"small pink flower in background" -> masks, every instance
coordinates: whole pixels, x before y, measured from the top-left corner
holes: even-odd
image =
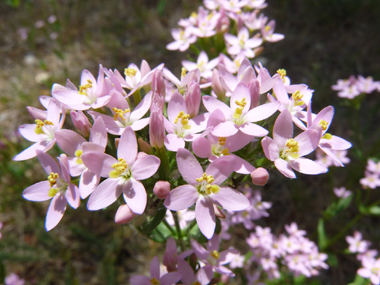
[[[263,41],[261,38],[250,38],[249,31],[246,27],[242,27],[239,31],[237,36],[230,34],[226,33],[224,36],[227,46],[227,50],[230,55],[233,55],[244,54],[245,57],[251,58],[255,57],[255,53],[253,49],[261,45]]]
[[[2,221],[1,223],[0,221],[0,230],[2,229],[3,225]],[[2,237],[2,233],[0,232],[0,240]]]
[[[55,227],[61,220],[66,209],[67,203],[69,203],[71,207],[75,209],[79,207],[80,201],[79,188],[74,184],[72,184],[69,172],[69,163],[66,155],[62,153],[59,159],[59,166],[51,156],[43,152],[39,151],[37,157],[46,172],[49,176],[47,181],[39,182],[25,189],[23,193],[23,197],[28,200],[38,202],[52,199],[47,213],[45,226],[47,231],[49,231]]]
[[[180,254],[178,254],[177,250],[177,246],[175,240],[171,237],[170,236],[167,240],[166,245],[166,249],[163,258],[163,263],[166,267],[168,272],[172,272],[176,271],[176,267],[179,261],[182,260],[187,257],[193,253],[192,249],[187,250]]]
[[[195,216],[195,211],[194,211],[186,209],[178,211],[177,210],[177,214],[179,219],[179,224],[181,229],[184,229],[194,220]],[[175,222],[172,214],[171,211],[167,211],[166,214],[166,219],[169,224],[170,225],[174,227],[175,226]]]
[[[54,15],[52,15],[48,17],[47,21],[51,24],[55,23],[57,19],[58,18]]]
[[[360,184],[365,188],[375,189],[376,188],[380,186],[380,178],[379,174],[373,174],[367,171],[365,171],[365,177],[361,179],[360,180]]]
[[[342,187],[338,188],[334,188],[333,190],[336,196],[340,198],[344,199],[353,194],[352,193],[352,192],[348,190],[347,191],[345,187]]]
[[[275,27],[275,20],[273,20],[268,23],[267,23],[263,21],[262,23],[261,30],[262,37],[264,41],[271,42],[276,42],[282,40],[286,36],[282,35],[284,34],[274,33]]]
[[[5,281],[5,285],[23,285],[25,284],[25,280],[21,279],[17,274],[13,273],[12,273],[6,277],[4,281]]]
[[[375,82],[372,77],[368,77],[366,78],[360,75],[359,75],[356,83],[357,87],[360,92],[369,94],[376,90],[378,87],[379,82]]]
[[[231,270],[224,266],[232,261],[235,257],[239,255],[239,252],[235,249],[231,248],[218,253],[220,238],[218,235],[214,235],[207,243],[207,250],[203,247],[195,240],[191,240],[191,245],[193,250],[195,254],[207,267],[212,266],[210,268],[223,275],[226,275],[230,277],[234,277],[235,275]]]
[[[39,29],[43,27],[44,25],[45,27],[45,22],[42,20],[38,20],[40,21],[35,22],[34,27],[35,25],[35,28]]]
[[[198,68],[202,77],[207,79],[211,78],[212,74],[212,70],[216,67],[219,62],[219,58],[212,59],[210,62],[209,59],[206,53],[207,52],[201,51],[199,55],[196,63],[186,60],[182,60],[182,65],[189,71],[193,70]]]
[[[196,36],[188,29],[182,30],[184,29],[173,29],[171,33],[175,41],[171,43],[170,43],[165,47],[169,50],[179,50],[182,52],[188,49],[190,45],[191,44],[192,44],[197,40],[197,36]]]
[[[136,275],[131,277],[129,282],[133,285],[171,285],[177,283],[181,278],[181,274],[177,272],[172,272],[161,275],[160,270],[160,264],[159,260],[157,256],[155,256],[152,260],[150,266],[150,278],[146,276],[140,275]]]
[[[353,253],[363,253],[367,251],[370,245],[370,242],[363,240],[362,239],[362,235],[360,232],[356,231],[355,230],[353,237],[349,236],[346,237],[346,241],[348,242],[349,246],[349,251]]]
[[[26,40],[28,38],[29,30],[26,28],[18,28],[17,31],[19,35],[22,40]]]
[[[376,162],[371,159],[369,159],[367,163],[367,171],[372,172],[376,174],[379,174],[380,176],[380,161],[376,163]]]
[[[372,284],[376,285],[380,284],[380,258],[376,260],[373,258],[363,258],[362,263],[363,268],[360,268],[357,272],[357,274],[364,278],[368,278],[371,280]]]

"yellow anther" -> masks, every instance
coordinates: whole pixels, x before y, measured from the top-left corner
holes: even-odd
[[[233,118],[238,119],[241,117],[242,112],[244,108],[242,107],[237,107],[235,110],[234,115],[233,113]]]
[[[300,92],[299,90],[295,90],[297,91],[293,93],[292,97],[294,101],[296,106],[300,106],[304,104],[305,103],[301,100],[303,97],[303,96]]]
[[[223,155],[230,155],[229,150],[230,149],[226,148],[221,152],[222,154]]]
[[[211,252],[211,256],[216,259],[219,259],[220,258],[220,254],[218,253],[219,252],[215,250]]]
[[[268,25],[266,25],[265,28],[265,32],[269,32],[271,29],[272,28]]]
[[[333,137],[332,136],[330,133],[325,133],[323,137],[321,138],[329,140]]]
[[[48,196],[53,197],[58,193],[58,189],[56,188],[50,188],[48,192]]]
[[[188,114],[186,114],[182,111],[181,110],[175,119],[174,122],[176,125],[179,121],[180,118],[181,120],[181,124],[183,128],[184,129],[188,130],[191,129],[191,125],[189,125],[189,119],[190,115]]]
[[[182,40],[184,36],[185,32],[182,30],[180,33],[180,39]]]
[[[197,183],[198,182],[201,182],[205,180],[206,181],[207,181],[207,177],[208,177],[206,173],[204,173],[200,178],[196,178]]]
[[[196,12],[192,12],[191,15],[192,18],[197,18],[197,16],[198,16]]]
[[[82,85],[79,86],[79,94],[83,95],[87,95],[88,88],[89,89],[93,88],[92,87],[92,81],[88,79],[86,84]]]
[[[80,149],[79,149],[75,151],[75,156],[79,158],[80,156],[81,158],[81,156],[83,153],[84,152]]]
[[[186,68],[182,67],[181,74],[181,76],[182,78],[186,76],[187,71]]]
[[[322,119],[321,119],[319,123],[319,124],[322,128],[323,131],[326,131],[328,127],[329,123]]]
[[[58,173],[55,173],[51,172],[49,176],[47,178],[49,182],[51,188],[52,187],[56,184],[56,179],[60,177],[59,176]]]
[[[160,281],[155,278],[153,278],[150,280],[151,284],[156,285],[160,285]]]
[[[44,131],[42,129],[43,126],[48,125],[54,125],[51,121],[45,120],[43,121],[39,119],[36,119],[35,121],[36,125],[35,132],[37,134],[44,134]]]
[[[112,110],[115,112],[114,117],[114,121],[117,121],[118,117],[119,118],[124,121],[127,119],[124,116],[124,114],[128,113],[129,111],[130,113],[130,109],[125,109],[124,111],[121,109],[119,109],[115,107]]]
[[[137,71],[136,69],[129,67],[131,68],[127,68],[124,70],[124,74],[129,77],[134,77],[136,75]]]
[[[214,179],[212,175],[208,175],[206,179],[207,183],[213,183],[214,181]]]
[[[118,177],[127,170],[128,166],[125,160],[121,158],[118,159],[119,162],[113,164],[112,167],[115,170],[111,170],[109,173],[110,178],[116,178]]]
[[[240,67],[241,63],[241,61],[237,59],[235,59],[234,62],[238,68]]]
[[[241,101],[235,100],[235,104],[239,106],[244,108],[245,107],[247,103],[244,97]]]
[[[299,146],[298,142],[293,139],[288,139],[286,145],[287,148],[286,153],[288,153],[291,157],[295,159],[299,158],[299,153],[298,155],[299,150]]]
[[[54,125],[51,121],[45,120],[44,119],[44,124],[47,125]]]
[[[196,281],[191,285],[200,285],[202,284],[198,281]]]
[[[278,69],[277,72],[283,80],[283,82],[285,82],[286,70],[284,69]]]
[[[223,146],[224,144],[225,146],[226,141],[226,137],[219,137],[218,141],[219,145]]]

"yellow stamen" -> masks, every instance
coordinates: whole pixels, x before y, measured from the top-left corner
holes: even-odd
[[[131,68],[126,68],[124,72],[125,75],[129,77],[134,77],[136,75],[137,71],[136,69],[129,67]]]
[[[321,138],[329,140],[333,137],[332,136],[330,133],[325,133],[323,137]]]
[[[150,280],[151,284],[156,285],[160,285],[160,282],[155,278],[153,278]]]
[[[128,113],[129,111],[130,113],[130,109],[125,109],[124,111],[121,109],[119,109],[115,107],[112,110],[115,112],[114,117],[114,121],[117,121],[118,117],[119,118],[124,121],[127,119],[124,116],[124,114]]]
[[[268,25],[266,25],[265,28],[265,32],[269,32],[271,29],[272,28]]]
[[[47,178],[49,182],[51,188],[52,187],[56,184],[56,179],[60,177],[59,176],[58,173],[55,173],[51,172],[49,176]]]
[[[210,253],[213,258],[218,259],[220,258],[220,253],[219,255],[218,251],[215,250]]]
[[[278,69],[277,72],[280,76],[282,78],[283,82],[285,82],[286,70],[284,69]]]
[[[236,100],[235,102],[239,107],[236,108],[234,114],[233,113],[233,118],[238,119],[240,118],[243,110],[247,103],[244,97],[241,101]]]
[[[77,157],[76,162],[78,164],[83,164],[83,162],[81,158],[81,156],[83,153],[84,152],[80,149],[79,149],[75,151],[75,156]]]
[[[36,125],[35,132],[37,134],[44,134],[44,131],[42,129],[43,126],[48,125],[54,125],[51,121],[45,120],[43,121],[39,119],[36,119],[35,121]]]
[[[82,85],[79,86],[79,92],[77,92],[81,95],[87,95],[88,88],[89,89],[93,88],[92,87],[92,81],[88,79],[86,84]]]
[[[109,173],[109,177],[112,178],[117,178],[127,170],[128,166],[125,160],[121,158],[118,159],[119,162],[113,164],[112,167],[115,170],[111,170]]]
[[[303,97],[303,96],[300,92],[299,90],[295,90],[297,91],[293,93],[292,97],[295,103],[295,106],[300,106],[304,104],[305,103],[301,100]]]
[[[193,18],[197,18],[197,16],[198,16],[196,12],[192,12],[191,17]]]
[[[181,123],[183,128],[187,130],[191,129],[191,125],[189,125],[189,119],[190,115],[188,114],[186,114],[182,111],[181,110],[175,119],[174,122],[176,125],[179,121],[179,119],[181,119]]]
[[[226,148],[221,152],[222,154],[223,155],[230,155],[229,150],[230,149]]]
[[[219,137],[218,141],[219,145],[224,146],[226,142],[226,137]]]
[[[299,146],[298,142],[293,139],[288,139],[290,140],[287,140],[286,146],[288,149],[286,151],[291,157],[295,159],[299,158],[299,153],[298,155],[299,150]]]
[[[326,131],[328,127],[329,123],[322,119],[321,119],[319,123],[319,124],[322,128],[323,131]]]
[[[181,76],[182,78],[186,76],[187,71],[186,68],[182,67],[181,74]]]

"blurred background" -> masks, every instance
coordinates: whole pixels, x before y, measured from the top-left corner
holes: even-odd
[[[46,177],[36,158],[22,162],[13,162],[11,158],[31,144],[18,134],[18,125],[34,122],[25,110],[26,105],[40,108],[39,95],[49,95],[53,83],[65,84],[67,78],[79,86],[81,70],[86,69],[97,75],[99,63],[108,68],[122,70],[132,63],[140,65],[142,59],[146,60],[152,68],[163,62],[177,76],[181,71],[181,60],[186,58],[187,53],[166,50],[166,45],[172,41],[171,32],[179,19],[188,17],[203,1],[169,0],[110,1],[48,0],[2,0],[0,6],[0,220],[3,224],[0,243],[0,258],[6,275],[14,272],[31,284],[127,284],[130,276],[137,273],[142,274],[149,265],[151,257],[162,251],[164,246],[150,241],[135,231],[133,227],[114,225],[115,204],[104,211],[88,212],[84,203],[76,210],[68,208],[60,224],[50,232],[46,232],[44,226],[46,210],[49,203],[36,203],[24,200],[21,195],[25,188]],[[315,114],[328,105],[333,105],[336,111],[330,132],[351,141],[354,145],[347,155],[352,161],[344,168],[331,168],[328,174],[317,176],[298,175],[298,180],[288,180],[272,170],[269,183],[261,189],[263,200],[273,202],[269,218],[259,220],[257,224],[271,227],[273,232],[281,233],[284,225],[295,221],[301,229],[307,230],[309,238],[317,242],[317,220],[333,199],[333,187],[345,186],[351,191],[362,191],[358,180],[363,176],[368,157],[380,156],[379,141],[380,100],[378,93],[367,95],[363,101],[360,110],[355,111],[330,88],[339,79],[355,75],[372,76],[376,81],[380,80],[380,0],[323,0],[313,1],[291,0],[267,0],[268,7],[261,12],[276,21],[276,32],[284,34],[286,38],[281,42],[264,45],[265,50],[254,62],[261,61],[272,75],[278,68],[285,68],[293,83],[304,83],[314,90],[313,109]],[[360,264],[354,257],[342,253],[348,246],[343,237],[329,249],[335,255],[329,270],[322,270],[320,276],[310,280],[308,284],[346,284],[352,281]],[[371,248],[380,249],[379,216],[363,216],[347,235],[358,229],[373,243]],[[348,209],[326,223],[326,233],[332,237],[358,213],[354,202]],[[380,195],[373,190],[369,199],[378,200]],[[244,240],[242,230],[237,226],[236,235]]]

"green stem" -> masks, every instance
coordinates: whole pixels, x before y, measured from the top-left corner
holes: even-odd
[[[173,236],[175,236],[175,233],[172,227],[167,221],[168,220],[164,219],[162,221],[167,228],[168,228],[172,235]]]
[[[177,231],[179,244],[182,251],[182,253],[185,249],[184,248],[182,237],[181,229],[180,227],[178,213],[175,211],[171,211],[175,222],[176,230]]]
[[[133,94],[134,101],[135,107],[141,102],[141,98],[140,89],[136,90]]]
[[[161,161],[160,166],[158,171],[159,173],[160,179],[167,181],[169,178],[170,171],[169,168],[169,162],[167,157],[167,153],[165,147],[161,147],[163,148],[157,148],[156,150],[156,154],[160,159]]]

